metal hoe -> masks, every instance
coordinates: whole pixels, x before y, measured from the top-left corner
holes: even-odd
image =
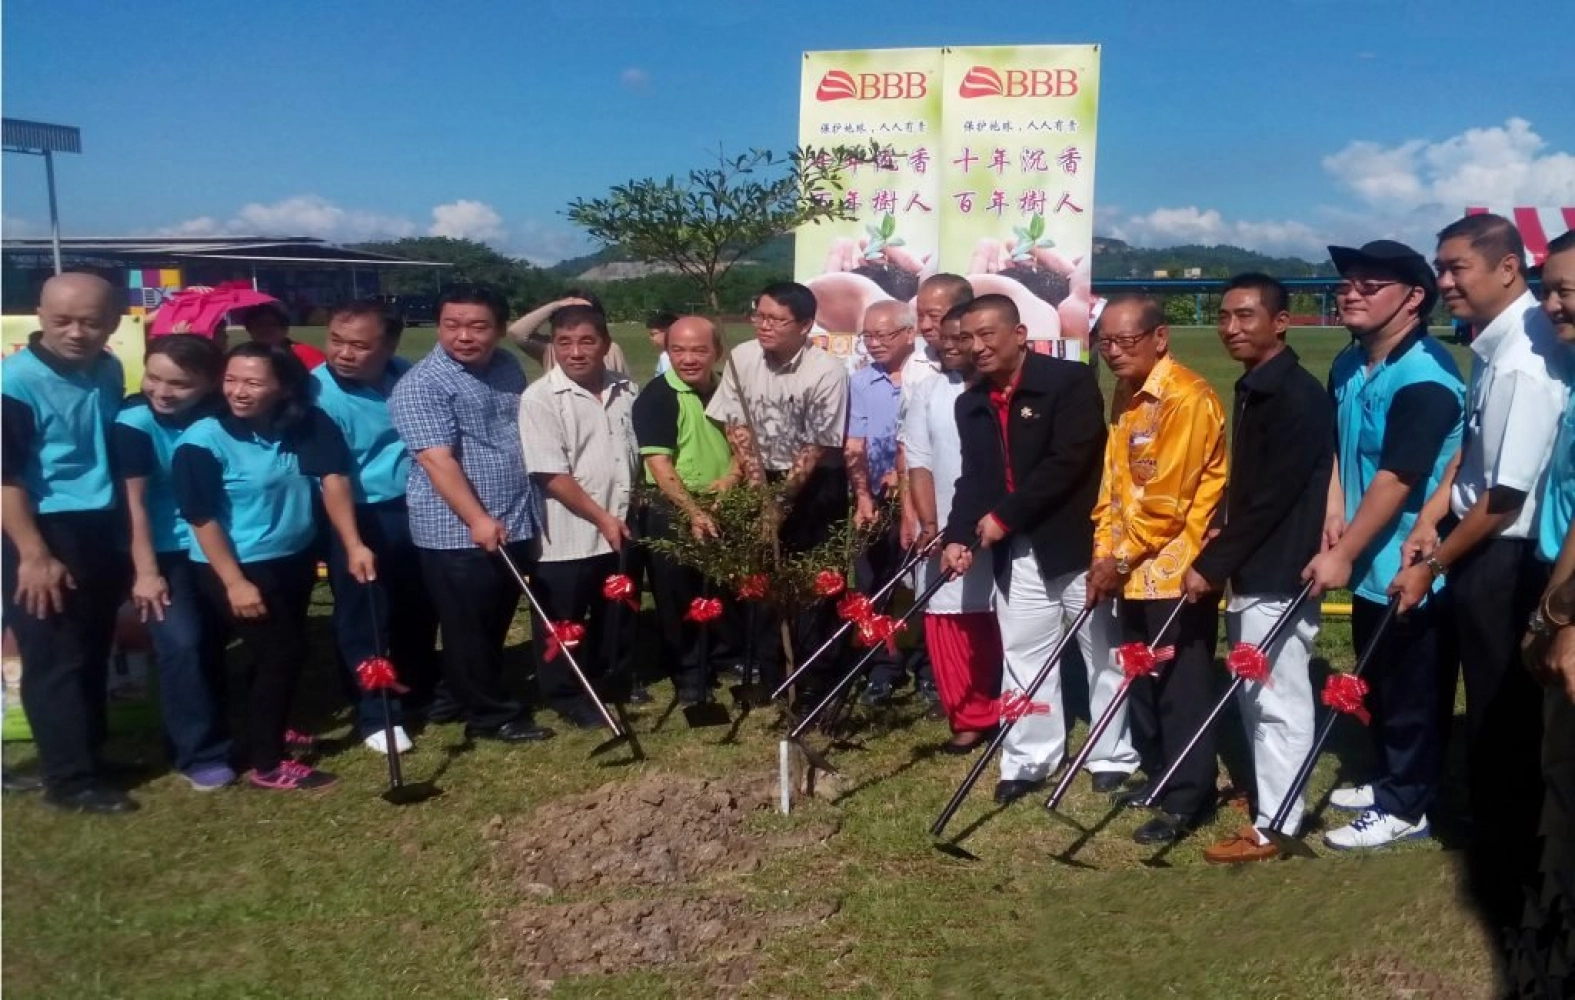
[[[1044,805],[1054,815],[1058,815],[1056,811],[1076,776],[1083,768],[1095,747],[1115,718],[1116,714],[1129,696],[1133,677],[1125,677],[1121,683],[1106,710],[1091,728],[1083,746],[1077,756],[1065,771],[1053,792]],[[1171,613],[1148,645],[1148,650],[1152,652],[1159,648],[1165,636],[1186,605],[1185,599],[1179,599]]]
[[[1193,752],[1197,745],[1220,717],[1246,681],[1242,676],[1235,676],[1202,724],[1185,745],[1170,766],[1151,788],[1150,792],[1140,805],[1146,808],[1153,808],[1160,801],[1173,778]],[[1260,642],[1255,647],[1266,654],[1290,626],[1311,592],[1313,584],[1309,581],[1276,620]]]
[[[1297,837],[1284,832],[1294,805],[1301,797],[1313,773],[1321,750],[1328,740],[1341,713],[1331,709],[1306,756],[1265,832],[1284,853],[1314,856],[1312,851]],[[1380,645],[1383,638],[1399,611],[1399,595],[1392,597],[1379,620],[1367,646],[1362,652],[1352,672],[1353,676],[1361,677]]]
[[[424,801],[441,795],[442,791],[430,781],[406,783],[403,777],[401,756],[395,739],[393,715],[391,701],[387,687],[379,690],[383,717],[383,731],[387,752],[389,779],[388,787],[380,797],[392,804],[403,805]],[[382,635],[377,608],[378,595],[375,590],[371,595],[370,606],[374,636],[374,649],[378,649],[380,655],[384,652],[381,640]]]
[[[560,643],[559,653],[565,657],[577,681],[590,699],[605,725],[612,734],[612,738],[592,750],[593,755],[601,753],[625,742],[630,742],[637,756],[642,756],[626,730],[614,718],[581,668],[569,647]],[[544,608],[506,550],[500,546],[496,551],[535,611],[539,619],[550,627],[551,621]]]
[[[980,756],[930,829],[931,836],[939,838],[948,824],[1001,748],[1018,719],[1010,718],[1003,721],[994,737]],[[1022,696],[1025,701],[1030,701],[1058,665],[1063,653],[1092,615],[1095,605],[1087,604],[1078,614],[1052,650],[1044,665],[1032,680]],[[936,845],[947,853],[964,854],[956,844]]]

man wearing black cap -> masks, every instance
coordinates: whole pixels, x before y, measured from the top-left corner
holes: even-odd
[[[1424,508],[1407,546],[1416,556],[1390,586],[1406,606],[1447,577],[1448,635],[1458,653],[1465,680],[1470,792],[1475,828],[1468,856],[1472,889],[1492,930],[1519,928],[1523,893],[1535,877],[1538,810],[1543,792],[1540,767],[1541,695],[1537,684],[1518,662],[1518,636],[1546,586],[1549,566],[1536,558],[1540,500],[1568,391],[1562,377],[1566,360],[1552,323],[1526,285],[1524,244],[1508,219],[1483,213],[1465,217],[1441,231],[1435,262],[1440,292],[1449,311],[1478,330],[1471,344],[1473,360],[1464,442],[1450,476]]]
[[[1302,577],[1315,583],[1315,594],[1348,586],[1353,590],[1352,639],[1357,650],[1368,647],[1388,600],[1388,585],[1402,566],[1402,548],[1427,497],[1439,486],[1460,443],[1465,386],[1448,351],[1427,334],[1426,319],[1438,295],[1433,274],[1423,256],[1401,243],[1379,239],[1359,248],[1329,247],[1342,280],[1336,292],[1341,319],[1356,339],[1333,362],[1329,387],[1336,406],[1336,450],[1321,551],[1307,566]],[[1435,600],[1425,598],[1390,626],[1367,671],[1378,774],[1370,783],[1335,790],[1330,805],[1359,813],[1353,823],[1326,833],[1325,842],[1335,849],[1370,848],[1429,833],[1427,811],[1437,785],[1441,761],[1437,673],[1439,616]]]

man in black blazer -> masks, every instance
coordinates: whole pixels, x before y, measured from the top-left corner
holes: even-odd
[[[1029,352],[1026,330],[1010,297],[986,294],[969,303],[961,321],[961,332],[973,342],[979,380],[958,398],[956,412],[962,451],[962,470],[945,533],[944,565],[961,574],[971,565],[973,542],[993,556],[996,611],[1004,652],[1001,718],[1018,720],[1002,751],[1002,776],[994,797],[1003,806],[1031,792],[1058,765],[1066,747],[1058,671],[1031,697],[1024,689],[1046,663],[1067,622],[1081,611],[1093,536],[1091,515],[1097,496],[1106,433],[1102,399],[1092,367]],[[1078,636],[1086,663],[1094,663],[1091,634],[1085,627]]]

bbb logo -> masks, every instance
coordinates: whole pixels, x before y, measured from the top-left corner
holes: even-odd
[[[852,74],[846,71],[833,69],[826,72],[816,89],[816,100],[826,102],[849,99],[864,100],[916,99],[927,96],[927,75],[919,71]]]
[[[1000,97],[1012,98],[1027,97],[1068,97],[1076,95],[1079,89],[1078,74],[1074,69],[1007,70],[1003,73],[990,67],[976,66],[968,70],[959,87],[959,96],[963,98]]]

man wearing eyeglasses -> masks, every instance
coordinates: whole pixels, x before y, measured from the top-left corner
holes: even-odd
[[[1095,603],[1116,597],[1120,633],[1124,642],[1174,650],[1155,676],[1138,676],[1131,684],[1130,714],[1133,736],[1150,783],[1179,760],[1188,741],[1201,728],[1213,701],[1213,655],[1217,637],[1218,607],[1212,600],[1185,604],[1168,630],[1162,630],[1184,592],[1184,574],[1200,551],[1225,489],[1227,462],[1222,404],[1205,379],[1176,362],[1169,352],[1168,331],[1160,303],[1149,295],[1114,297],[1101,314],[1095,344],[1118,380],[1116,416],[1105,450],[1104,474],[1095,514],[1093,561],[1088,573],[1088,600]],[[1182,762],[1158,805],[1161,810],[1133,834],[1137,844],[1162,844],[1180,839],[1207,818],[1215,806],[1217,769],[1213,735],[1209,729]],[[1150,784],[1116,794],[1118,803],[1132,804],[1149,798]]]
[[[722,424],[745,476],[753,483],[778,482],[784,484],[790,507],[778,528],[783,554],[809,550],[830,536],[847,517],[848,479],[842,451],[848,408],[847,374],[842,362],[808,340],[816,313],[816,297],[806,286],[790,282],[768,284],[758,297],[751,319],[757,337],[735,348],[719,386],[706,409],[707,416]],[[779,628],[769,615],[759,615],[754,643],[766,682],[781,682],[783,661]],[[792,625],[794,651],[800,656],[815,648],[835,618],[831,602],[821,602]],[[800,703],[812,696],[824,673],[812,671],[799,695]]]
[[[1328,383],[1336,408],[1336,459],[1328,496],[1321,552],[1305,568],[1302,579],[1314,581],[1314,595],[1349,586],[1353,592],[1352,637],[1357,651],[1371,646],[1388,600],[1388,585],[1402,565],[1402,547],[1427,496],[1438,487],[1461,439],[1464,386],[1452,356],[1427,331],[1426,320],[1438,295],[1433,273],[1420,253],[1396,241],[1376,240],[1357,248],[1329,247],[1332,260],[1343,279],[1336,291],[1341,321],[1356,339],[1334,361]],[[1370,782],[1333,791],[1330,805],[1359,814],[1353,823],[1326,833],[1324,842],[1337,849],[1369,848],[1428,833],[1427,811],[1436,790],[1442,761],[1438,671],[1439,610],[1428,598],[1389,625],[1364,677],[1370,688],[1371,736],[1375,745],[1376,773]]]
[[[874,304],[865,313],[861,338],[871,363],[853,373],[849,380],[848,428],[843,449],[855,503],[855,521],[863,529],[879,522],[880,507],[896,497],[901,467],[897,437],[899,417],[904,401],[920,383],[937,372],[928,360],[915,350],[915,318],[911,306],[896,300]],[[891,577],[901,564],[900,525],[893,520],[874,540],[854,564],[857,588],[869,594]],[[905,674],[898,655],[882,647],[874,658],[864,702],[871,705],[886,703]]]
[[[1028,351],[1028,332],[1011,297],[992,294],[974,298],[961,313],[961,333],[972,342],[978,379],[961,393],[954,409],[963,461],[945,531],[944,568],[964,576],[973,565],[975,548],[993,561],[995,612],[1004,653],[998,719],[1014,723],[1003,746],[995,802],[1006,806],[1036,789],[1064,756],[1065,728],[1058,668],[1036,692],[1028,689],[1068,626],[1084,606],[1084,569],[1093,537],[1092,519],[1105,436],[1103,405],[1094,371],[1088,366]],[[1086,662],[1094,661],[1091,632],[1084,626],[1077,637]]]

